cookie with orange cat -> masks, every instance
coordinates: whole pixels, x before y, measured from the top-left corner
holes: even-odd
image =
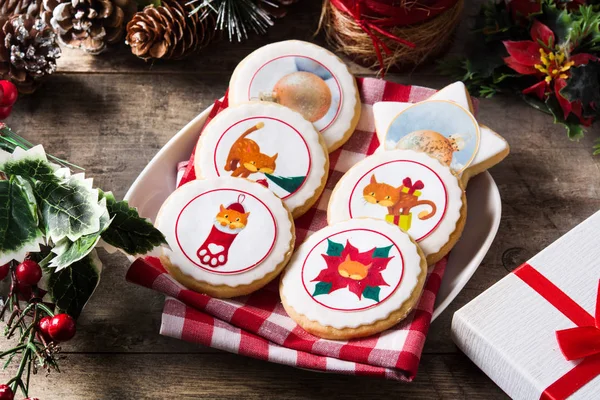
[[[162,248],[161,261],[170,274],[187,288],[219,298],[226,298],[248,294],[261,288],[277,276],[286,264],[293,250],[295,237],[294,224],[290,213],[279,198],[261,184],[238,178],[224,177],[219,179],[198,180],[187,183],[173,192],[161,207],[155,225],[165,236],[169,246]]]
[[[278,104],[254,102],[227,108],[219,113],[205,128],[197,144],[194,163],[197,176],[201,178],[209,178],[228,176],[249,179],[261,183],[282,199],[295,218],[299,217],[313,205],[323,191],[328,176],[329,164],[328,155],[324,140],[311,123],[303,118],[301,114]]]
[[[418,243],[426,256],[429,265],[438,261],[449,252],[461,235],[466,219],[466,197],[461,182],[448,166],[428,154],[411,150],[391,150],[376,153],[353,166],[339,181],[333,191],[328,206],[328,222],[332,224],[349,219],[369,217],[384,220],[406,232]]]

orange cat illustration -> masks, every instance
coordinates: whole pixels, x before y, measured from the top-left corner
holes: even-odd
[[[418,216],[421,220],[429,219],[435,215],[437,208],[434,202],[427,200],[419,200],[418,196],[412,193],[404,192],[402,189],[408,186],[413,186],[409,178],[404,179],[405,184],[397,188],[382,182],[377,182],[375,175],[373,174],[368,185],[363,190],[363,196],[366,201],[370,203],[379,205],[387,208],[389,214],[394,216],[403,215],[409,215],[412,208],[417,206],[424,205],[430,206],[432,210],[430,212],[424,211],[420,212]],[[420,183],[419,189],[423,187],[422,181],[416,181],[415,186]]]
[[[222,227],[226,227],[233,231],[238,231],[242,229],[247,225],[248,217],[250,212],[245,213],[232,209],[228,209],[221,205],[220,206],[220,210],[216,216],[216,220]]]
[[[272,174],[276,167],[277,152],[274,156],[269,156],[260,152],[260,146],[253,140],[246,137],[255,131],[264,127],[264,123],[260,122],[250,128],[235,141],[230,150],[224,169],[232,172],[231,176],[247,178],[251,174],[259,172],[267,174]]]

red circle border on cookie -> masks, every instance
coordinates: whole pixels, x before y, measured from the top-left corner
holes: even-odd
[[[393,160],[381,164],[376,166],[372,168],[360,177],[355,184],[350,194],[348,202],[348,209],[350,218],[352,219],[352,212],[350,203],[356,189],[360,181],[367,175],[372,172],[376,169],[388,164],[399,162],[407,162],[417,164],[430,170],[437,178],[440,182],[443,188],[446,199],[443,212],[440,219],[434,227],[428,232],[414,241],[418,242],[426,238],[437,229],[443,220],[447,210],[448,206],[448,192],[446,186],[443,181],[437,173],[432,169],[426,165],[416,161],[410,160]]]
[[[217,150],[223,137],[227,134],[227,132],[237,125],[246,121],[254,119],[266,119],[276,121],[288,126],[290,128],[299,136],[305,145],[308,156],[308,166],[306,174],[304,179],[302,183],[294,192],[287,195],[288,196],[281,197],[282,201],[288,198],[302,189],[306,182],[310,174],[312,167],[312,157],[310,149],[305,139],[300,132],[287,122],[280,120],[276,118],[263,116],[257,116],[255,117],[250,117],[240,120],[236,122],[232,125],[227,128],[221,135],[218,140],[215,146],[215,150],[213,156],[213,166],[216,172],[218,177],[221,177],[217,164]]]
[[[248,101],[251,101],[251,97],[250,92],[253,82],[257,74],[268,64],[282,58],[291,57],[296,57],[308,59],[315,62],[321,66],[329,72],[334,80],[338,89],[340,96],[340,101],[337,108],[336,113],[329,124],[319,131],[320,133],[325,131],[336,121],[338,117],[342,107],[343,99],[344,95],[337,77],[330,69],[314,58],[302,55],[292,54],[288,54],[290,55],[285,55],[274,58],[266,62],[259,67],[253,75],[248,86],[248,93],[247,95]]]
[[[195,265],[208,272],[221,275],[229,275],[238,274],[250,270],[263,262],[271,253],[275,245],[278,232],[278,227],[274,216],[271,210],[264,202],[254,195],[245,191],[231,188],[223,188],[219,189],[215,189],[199,194],[189,201],[180,211],[177,217],[175,227],[175,235],[177,243],[182,252],[187,259]],[[253,198],[262,204],[268,211],[271,216],[274,226],[275,232],[273,240],[269,249],[261,259],[252,265],[243,269],[239,270],[224,272],[215,271],[204,267],[191,259],[183,248],[180,242],[178,232],[178,226],[180,218],[184,210],[193,202],[200,197],[217,191],[230,191],[244,194]]]
[[[401,284],[403,280],[405,269],[405,264],[403,255],[398,245],[385,234],[370,229],[362,228],[356,229],[349,229],[335,233],[321,240],[313,246],[304,259],[302,266],[301,274],[302,284],[306,292],[313,301],[324,307],[335,311],[350,312],[361,311],[375,307],[387,300],[393,295]],[[315,249],[318,246],[325,241],[337,235],[354,231],[362,231],[371,232],[384,237],[391,242],[393,246],[397,249],[400,256],[402,268],[402,272],[396,285],[389,295],[382,300],[369,306],[353,309],[342,309],[328,306],[317,300],[311,295],[305,283],[304,275],[304,271],[306,263],[311,254]]]

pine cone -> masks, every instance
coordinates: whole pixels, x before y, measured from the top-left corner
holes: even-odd
[[[199,13],[189,14],[193,7],[188,5],[184,5],[184,0],[180,2],[176,0],[168,0],[162,2],[161,6],[156,7],[152,5],[145,7],[143,11],[136,13],[132,19],[127,25],[127,31],[126,42],[130,45],[133,54],[143,59],[180,59],[203,47],[211,41],[214,35],[214,19],[212,15]]]
[[[21,93],[32,93],[46,75],[52,74],[56,69],[56,59],[60,57],[61,52],[56,40],[56,35],[48,24],[42,19],[37,19],[28,15],[13,16],[4,22],[0,34],[0,75],[2,79],[11,80]]]
[[[61,43],[68,47],[81,49],[88,53],[96,55],[106,50],[107,46],[121,40],[125,30],[125,25],[129,18],[136,10],[135,0],[43,0],[44,10],[51,13],[51,25],[57,34]]]
[[[288,11],[286,7],[292,4],[297,2],[299,0],[259,0],[258,6],[271,16],[275,18],[281,18],[285,16]]]
[[[38,16],[40,12],[42,0],[0,0],[0,15],[6,18],[14,15],[27,14],[34,17]]]

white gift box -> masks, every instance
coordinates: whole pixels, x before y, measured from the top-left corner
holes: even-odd
[[[498,282],[454,314],[452,325],[452,336],[457,346],[502,389],[514,399],[600,399],[600,346],[592,340],[583,340],[590,335],[594,339],[600,339],[600,321],[594,322],[600,275],[600,212],[597,212],[516,270]],[[568,361],[559,346],[556,332],[584,325],[590,326],[584,330],[570,331],[574,344],[592,349],[590,356]]]

